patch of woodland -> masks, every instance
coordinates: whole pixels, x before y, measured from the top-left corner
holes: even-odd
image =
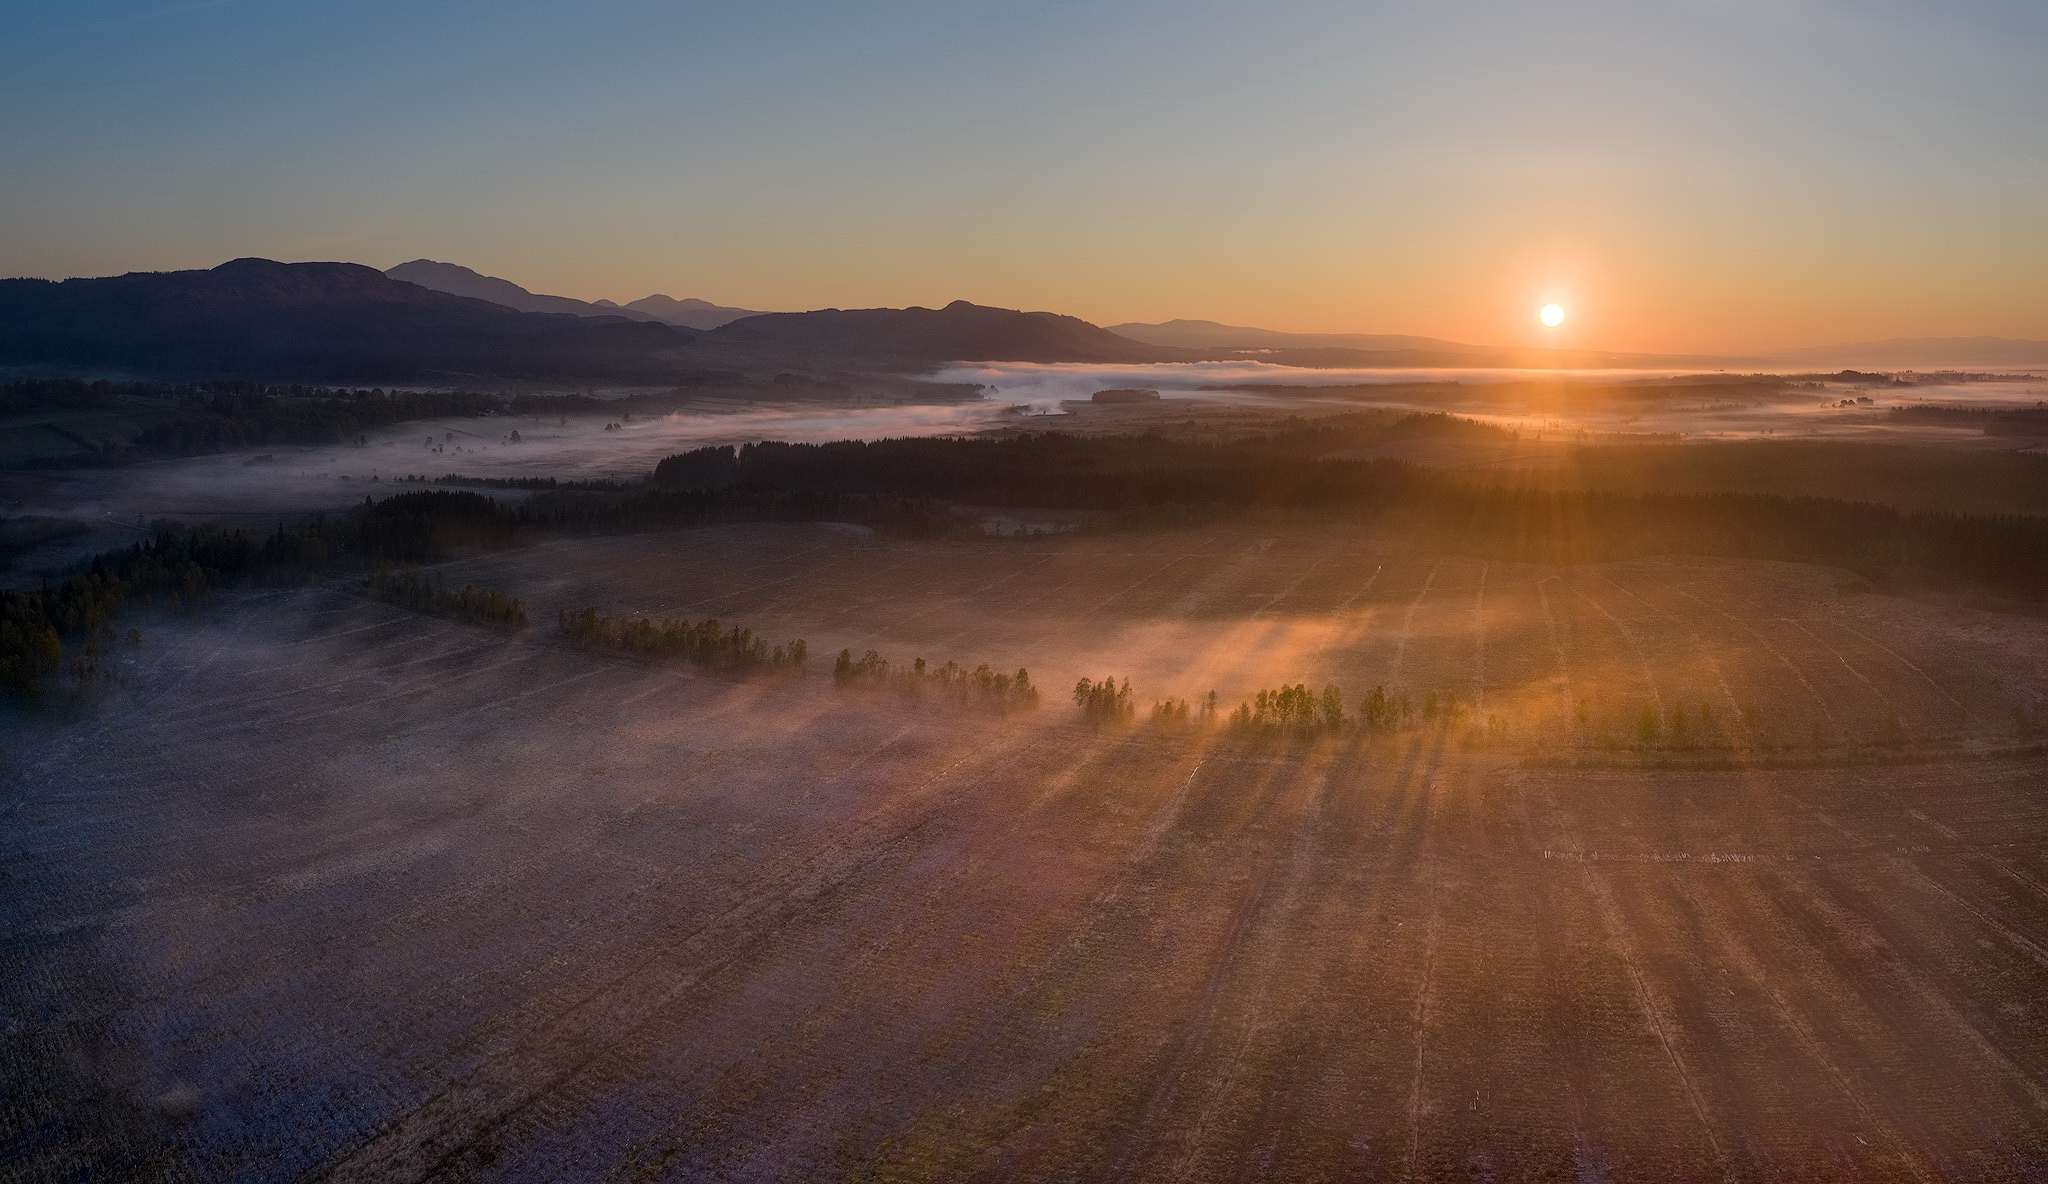
[[[1089,719],[1099,722],[1128,722],[1135,714],[1130,684],[1127,676],[1120,684],[1113,675],[1095,682],[1085,677],[1078,680],[1072,694],[1073,701]],[[1155,705],[1152,712],[1154,720],[1167,720],[1185,717],[1184,705],[1175,700]]]
[[[464,584],[459,590],[449,586],[443,573],[423,574],[419,568],[409,565],[395,569],[388,563],[381,563],[368,580],[367,591],[371,597],[418,611],[451,617],[471,623],[486,624],[509,630],[521,629],[528,622],[523,601],[500,590]]]
[[[612,533],[744,521],[842,521],[868,524],[883,532],[923,538],[955,529],[950,510],[928,500],[884,495],[814,493],[751,489],[699,492],[642,489],[631,491],[556,488],[511,507],[474,491],[443,489],[409,491],[381,499],[368,498],[345,514],[323,517],[268,533],[158,522],[148,540],[102,554],[62,581],[31,591],[0,591],[0,694],[36,699],[49,682],[68,672],[81,687],[104,669],[97,659],[108,646],[102,634],[126,606],[194,609],[219,587],[254,584],[296,584],[338,573],[374,574],[383,566],[420,565],[467,553],[505,549],[550,534]],[[404,577],[393,574],[393,596],[430,610],[501,625],[492,613],[511,615],[510,598],[492,590],[447,590],[453,601],[440,600],[440,590],[405,590]]]
[[[1455,692],[1431,690],[1423,694],[1419,705],[1409,694],[1376,685],[1351,706],[1339,685],[1326,683],[1318,692],[1304,682],[1257,690],[1227,713],[1221,712],[1215,690],[1195,702],[1176,697],[1154,701],[1146,718],[1149,725],[1221,727],[1233,735],[1298,738],[1402,731],[1418,727],[1460,730],[1467,747],[1494,747],[1508,739],[1508,722],[1494,713],[1475,723],[1471,709]],[[1083,678],[1076,685],[1072,699],[1086,717],[1097,723],[1131,723],[1137,717],[1130,680],[1111,677],[1097,681]]]
[[[1895,422],[1972,429],[1990,436],[2048,438],[2048,403],[2037,402],[2031,407],[2001,407],[1976,404],[1914,404],[1888,409],[1888,418]]]
[[[347,513],[263,533],[158,522],[149,539],[98,555],[65,579],[26,591],[0,590],[0,695],[33,700],[68,677],[71,690],[82,690],[104,675],[117,617],[127,609],[163,606],[178,612],[198,609],[218,588],[254,585],[296,585],[334,573],[371,572],[371,592],[422,598],[425,607],[498,623],[523,614],[523,606],[498,591],[471,589],[468,601],[457,591],[452,602],[441,599],[445,587],[407,585],[403,577],[387,576],[381,589],[375,574],[390,566],[434,561],[457,551],[509,546],[518,526],[495,501],[476,493],[434,490],[365,501]],[[139,645],[140,633],[130,627],[128,637]]]
[[[871,648],[857,659],[850,649],[843,649],[834,663],[834,685],[847,689],[892,691],[913,698],[931,698],[1004,710],[1036,708],[1040,696],[1025,667],[1007,675],[983,663],[970,670],[953,660],[935,668],[921,656],[906,665],[890,661]]]
[[[1093,511],[1114,528],[1153,528],[1215,523],[1250,516],[1374,524],[1411,535],[1419,544],[1490,558],[1566,565],[1671,554],[1810,562],[1843,568],[1865,578],[1961,587],[2034,600],[2048,598],[2048,515],[1906,510],[1872,501],[1751,491],[1669,492],[1530,487],[1508,474],[1454,474],[1392,459],[1353,459],[1328,455],[1355,425],[1304,425],[1250,439],[1213,442],[1147,435],[1087,436],[1047,433],[973,439],[915,438],[806,444],[776,442],[700,449],[665,459],[655,471],[656,494],[688,498],[901,497],[932,508],[952,503]],[[1694,480],[1738,484],[1763,451],[1737,450]],[[1890,452],[1849,452],[1833,463],[1882,465]],[[2026,481],[2048,490],[2039,458],[2025,459]],[[1682,459],[1704,445],[1677,445],[1664,455]],[[1812,463],[1812,454],[1787,452],[1784,465]],[[1958,480],[1973,462],[1965,456],[1954,464]]]
[[[631,492],[638,487],[636,483],[607,479],[560,479],[553,477],[475,477],[449,473],[436,477],[420,474],[409,474],[391,479],[394,484],[418,484],[444,487],[506,489],[538,491],[588,492],[622,494]]]
[[[1316,690],[1304,682],[1257,690],[1228,712],[1221,711],[1216,691],[1193,702],[1176,697],[1154,701],[1146,721],[1152,727],[1213,729],[1238,739],[1309,739],[1418,731],[1437,732],[1466,750],[1516,750],[1530,762],[1625,760],[1628,767],[1748,767],[1776,763],[1791,767],[1819,763],[1912,763],[1959,751],[1960,737],[1909,734],[1896,712],[1890,712],[1873,728],[1853,733],[1829,725],[1773,719],[1753,701],[1742,700],[1732,714],[1716,711],[1710,703],[1596,702],[1583,698],[1573,705],[1571,726],[1530,729],[1511,712],[1481,711],[1454,690],[1429,690],[1420,694],[1376,685],[1353,702],[1335,683]],[[1137,716],[1129,680],[1082,678],[1072,696],[1085,717],[1095,723],[1133,723]],[[2048,731],[2048,713],[2013,709],[2011,743],[2026,745]]]
[[[715,618],[694,622],[684,619],[604,616],[592,607],[558,610],[558,633],[579,645],[616,650],[647,657],[683,660],[702,665],[742,671],[801,671],[807,659],[808,645],[802,638],[775,645],[746,626],[726,625]]]

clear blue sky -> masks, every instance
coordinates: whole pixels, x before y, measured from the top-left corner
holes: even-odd
[[[2048,336],[2048,1],[1939,0],[1450,0],[1438,3],[1040,3],[520,2],[236,0],[0,1],[0,273],[56,276],[211,265],[238,254],[390,264],[423,255],[462,263],[550,292],[625,300],[656,291],[770,308],[975,301],[1069,311],[1101,321],[1199,316],[1282,328],[1406,332],[1503,342],[1524,333],[1535,300],[1566,299],[1581,343],[1628,348],[1745,348],[1876,336],[1975,333]]]

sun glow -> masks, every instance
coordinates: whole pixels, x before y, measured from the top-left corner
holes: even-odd
[[[1562,325],[1566,316],[1565,309],[1558,303],[1547,303],[1539,310],[1538,317],[1541,324],[1547,328],[1556,328]]]

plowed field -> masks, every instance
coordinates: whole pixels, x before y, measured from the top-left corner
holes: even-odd
[[[2048,1164],[2048,761],[2033,744],[2048,673],[2043,621],[1856,590],[1822,568],[1688,559],[1549,569],[1391,549],[1373,538],[1228,530],[910,544],[821,527],[751,526],[550,544],[449,565],[448,575],[523,595],[538,627],[515,638],[317,588],[224,599],[201,617],[154,625],[117,684],[69,716],[9,717],[0,818],[0,1178],[298,1180],[2044,1180]],[[1060,690],[1104,673],[1130,677],[1139,697],[1242,696],[1284,682],[1458,696],[1463,716],[1314,739],[1246,737],[1212,726],[1089,726]],[[809,675],[749,679],[574,649],[550,635],[557,606],[721,620],[811,641]],[[834,687],[826,671],[839,648],[1031,669],[1046,702],[1009,715]],[[1633,729],[1645,706],[1715,721],[1646,745]]]

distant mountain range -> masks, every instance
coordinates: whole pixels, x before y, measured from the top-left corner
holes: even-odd
[[[694,298],[678,300],[665,295],[652,295],[622,305],[606,300],[592,302],[535,293],[511,281],[485,275],[459,265],[420,258],[385,270],[387,276],[437,291],[490,301],[519,311],[567,314],[588,317],[614,316],[633,320],[654,321],[705,331],[757,313],[751,310],[722,306]]]
[[[834,310],[759,315],[725,325],[713,335],[724,344],[858,364],[889,365],[932,360],[1102,363],[1115,364],[1196,360],[1192,352],[1152,346],[1126,338],[1077,318],[1046,312],[1017,312],[956,301],[942,308]]]
[[[436,290],[359,265],[239,259],[212,269],[58,281],[31,279],[0,280],[0,366],[42,371],[131,374],[182,379],[232,377],[287,381],[455,385],[500,380],[666,385],[714,371],[771,374],[785,368],[864,367],[910,372],[957,361],[1065,361],[1119,363],[1192,359],[1191,355],[1134,342],[1071,317],[954,303],[942,309],[869,309],[754,315],[704,331],[604,312],[592,315],[522,310],[490,300]]]
[[[687,362],[677,353],[699,336],[694,331],[657,323],[528,312],[395,280],[372,268],[348,263],[286,263],[242,258],[213,269],[60,281],[21,279],[0,281],[0,365],[124,372],[180,377],[243,377],[309,381],[444,382],[483,377],[669,382]]]
[[[665,295],[656,294],[632,301],[622,307],[674,325],[703,330],[715,329],[734,321],[762,314],[757,311],[719,305],[695,298],[676,299]],[[601,307],[608,302],[599,301]]]
[[[1280,348],[1296,349],[1333,348],[1381,352],[1400,351],[1476,352],[1482,348],[1421,336],[1356,334],[1305,334],[1223,324],[1206,320],[1177,319],[1159,323],[1128,323],[1106,326],[1109,331],[1134,340],[1159,346],[1202,350],[1225,349]]]
[[[1803,351],[1774,360],[1491,348],[1411,336],[1295,334],[1197,321],[1105,328],[1062,314],[990,308],[959,300],[942,308],[868,309],[756,314],[699,302],[650,297],[627,306],[548,296],[453,265],[420,259],[385,272],[358,265],[241,259],[207,270],[64,280],[0,279],[0,367],[40,372],[426,385],[484,384],[495,380],[666,386],[721,372],[770,376],[786,369],[915,372],[959,361],[1113,364],[1245,359],[1318,368],[1435,367],[1717,369],[1924,369],[2048,365],[2048,343],[1989,338],[1876,342]],[[719,322],[706,329],[668,322],[688,315]]]

